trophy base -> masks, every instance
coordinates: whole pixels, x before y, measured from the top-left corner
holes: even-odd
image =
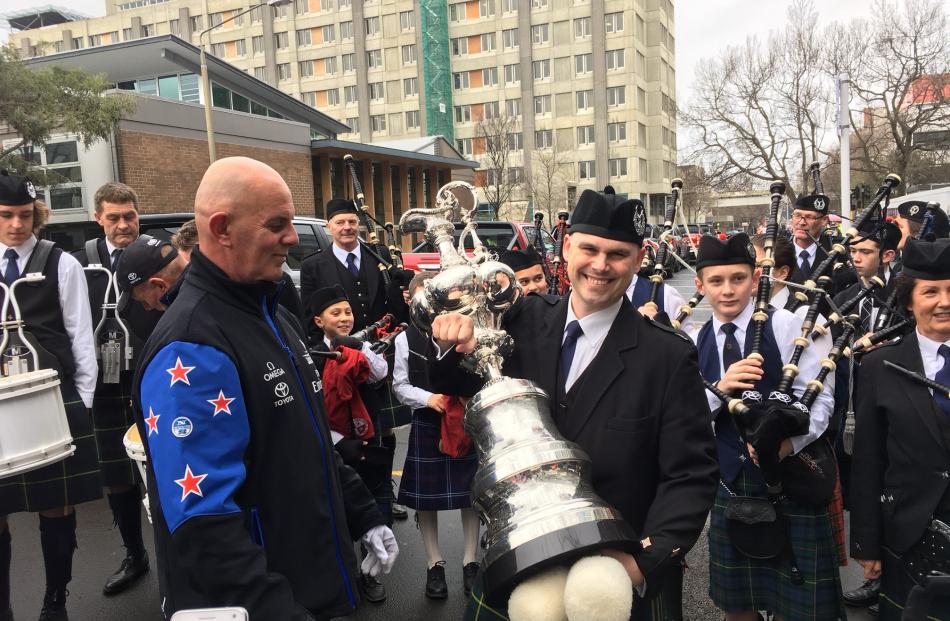
[[[483,568],[482,572],[486,602],[491,606],[506,607],[508,599],[516,586],[534,574],[557,565],[567,565],[580,558],[594,553],[600,549],[610,548],[632,553],[641,550],[639,539],[629,524],[619,519],[586,522],[569,526],[530,540],[515,548],[504,552]]]

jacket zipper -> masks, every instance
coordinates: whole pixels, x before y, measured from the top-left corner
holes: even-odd
[[[326,442],[319,427],[313,406],[297,366],[296,359],[292,351],[285,342],[268,310],[266,295],[262,305],[265,319],[292,364],[295,376],[299,385],[310,415],[314,430],[320,442],[321,449],[320,453],[325,469],[325,480],[331,520],[333,527],[334,550],[339,568],[344,577],[346,591],[351,607],[356,607],[356,600],[352,590],[351,581],[342,558],[342,553],[338,535],[337,521],[332,502],[333,494],[331,480],[329,473],[330,464],[326,450]]]

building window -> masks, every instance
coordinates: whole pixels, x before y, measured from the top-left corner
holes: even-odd
[[[513,99],[506,99],[506,115],[513,117],[517,117],[521,116],[521,98],[515,98]]]
[[[581,54],[575,55],[575,71],[577,75],[581,75],[591,73],[593,70],[592,53],[588,53],[586,54]]]
[[[414,110],[412,111],[407,111],[405,114],[405,123],[407,129],[416,129],[420,127],[420,114],[418,110]]]
[[[496,42],[495,33],[487,33],[480,36],[481,52],[488,52],[496,50]]]
[[[626,142],[626,122],[616,122],[614,123],[608,123],[607,130],[608,128],[608,140],[612,143],[619,143]]]
[[[370,115],[370,121],[371,131],[375,133],[378,132],[386,132],[386,118],[384,114],[378,115]]]
[[[341,40],[349,40],[353,39],[354,34],[353,25],[353,21],[346,21],[340,23]]]
[[[637,87],[637,109],[642,112],[646,113],[646,93],[644,89]]]
[[[553,130],[548,129],[546,130],[539,130],[535,131],[535,147],[539,149],[549,148],[553,148]]]
[[[399,13],[400,21],[400,27],[402,31],[410,31],[414,30],[415,26],[414,15],[414,11],[410,10],[408,11],[402,11]]]
[[[298,75],[302,78],[306,77],[310,77],[314,75],[314,61],[309,60],[307,61],[302,61],[298,63]]]
[[[334,4],[333,0],[320,0],[320,8],[321,12],[326,12],[334,10]]]
[[[455,106],[455,123],[464,123],[471,122],[471,105],[464,105],[462,106]]]
[[[520,73],[520,64],[512,64],[504,66],[505,82],[507,84],[515,84],[519,83],[521,78]]]
[[[258,7],[250,11],[250,21],[252,24],[261,22],[262,18],[262,12],[264,7]]]
[[[625,102],[625,86],[607,87],[607,106],[622,106]]]
[[[549,42],[549,24],[545,23],[532,26],[531,29],[532,43],[536,45],[545,44]]]
[[[625,158],[608,159],[608,170],[610,178],[623,177],[627,177],[627,159]]]
[[[382,50],[368,50],[366,53],[366,59],[367,65],[369,69],[379,69],[383,68]]]
[[[252,36],[252,50],[254,54],[260,54],[264,53],[264,40],[263,36]]]
[[[338,0],[338,6],[340,10],[349,9],[351,8],[352,4],[352,0]]]
[[[494,6],[494,0],[479,0],[479,17],[483,18],[490,17],[495,15]]]
[[[335,26],[331,24],[322,27],[322,39],[324,44],[331,43],[335,41]]]
[[[596,177],[596,170],[595,161],[591,160],[586,161],[578,161],[578,177],[581,179],[592,179]]]
[[[295,14],[297,15],[303,15],[309,12],[309,0],[294,0]]]
[[[413,97],[418,96],[418,78],[413,77],[411,78],[406,78],[403,80],[404,88],[404,96],[409,97]]]
[[[350,104],[356,102],[358,98],[357,91],[357,87],[354,85],[350,85],[348,86],[344,86],[344,100],[346,104]]]
[[[284,49],[289,47],[289,38],[287,32],[280,32],[274,34],[274,43],[276,49]]]
[[[291,67],[289,63],[281,63],[277,65],[277,75],[279,81],[288,80],[291,78]]]
[[[191,24],[191,28],[193,32],[203,30],[203,15],[198,15],[196,16],[191,16],[190,19]]]
[[[490,67],[482,70],[482,83],[483,87],[497,86],[498,82],[498,74],[497,67]]]
[[[591,36],[592,32],[591,21],[591,17],[582,17],[574,20],[574,30],[575,38],[587,38]]]
[[[462,56],[468,54],[468,37],[460,37],[458,38],[451,39],[452,55],[455,56]]]
[[[235,47],[235,56],[246,56],[246,39],[238,39],[233,42]]]
[[[338,106],[340,103],[339,90],[334,88],[335,89],[329,89],[325,91],[328,106]]]
[[[265,80],[265,74],[266,68],[263,66],[253,67],[253,74],[256,79],[263,81]]]
[[[464,156],[471,156],[473,152],[473,138],[462,138],[456,140],[456,147],[460,154]]]
[[[641,123],[638,123],[638,146],[648,147],[647,133],[647,129],[645,125]]]
[[[273,15],[275,19],[287,18],[289,14],[289,5],[272,5]]]
[[[466,2],[461,2],[448,5],[449,13],[449,20],[452,22],[461,22],[465,20],[466,16]]]
[[[519,47],[518,32],[518,28],[508,29],[502,31],[503,39],[503,46],[505,50],[516,49]]]
[[[132,30],[131,28],[122,28],[122,37],[123,41],[129,41],[133,39]],[[179,32],[171,32],[175,35],[180,35],[180,26],[179,28]],[[176,22],[179,20],[172,20]]]
[[[495,101],[490,102],[486,102],[484,105],[484,119],[492,119],[500,117],[500,109],[499,102]]]
[[[298,46],[310,46],[312,42],[311,35],[311,31],[308,27],[307,29],[296,30],[296,42]]]
[[[365,27],[365,32],[367,36],[372,36],[380,34],[380,20],[378,16],[372,16],[364,19]],[[385,127],[385,120],[383,120],[383,124]]]
[[[523,150],[523,134],[519,132],[515,132],[513,133],[508,133],[507,138],[508,148],[513,151],[519,151]]]
[[[617,50],[610,50],[606,52],[606,66],[607,70],[619,70],[624,68],[625,64],[625,52],[622,48]]]
[[[541,95],[539,96],[534,96],[534,109],[535,115],[539,115],[550,114],[551,110],[551,95]]]
[[[415,44],[411,44],[407,45],[401,46],[402,60],[402,64],[407,65],[416,64],[416,48]]]
[[[576,91],[576,97],[577,111],[579,112],[588,110],[592,108],[593,99],[591,90]]]
[[[593,144],[595,139],[594,136],[594,125],[577,126],[577,141],[579,146],[589,145]]]
[[[545,60],[532,61],[532,67],[533,77],[535,81],[549,79],[551,75],[550,72],[550,59],[543,59]]]
[[[374,82],[368,84],[368,91],[370,100],[380,100],[384,99],[384,86],[383,82]]]
[[[516,13],[518,9],[518,0],[502,0],[503,8],[503,13]]]
[[[548,0],[532,0],[531,4],[533,9],[546,9],[548,6]]]
[[[142,32],[142,37],[153,37],[156,33],[155,24],[144,24],[141,26]]]
[[[351,133],[359,133],[360,129],[359,117],[349,117],[346,119],[346,123],[351,129]]]
[[[524,167],[509,167],[507,173],[508,171],[508,178],[510,184],[519,184],[524,182]]]
[[[305,92],[301,94],[301,101],[307,105],[311,107],[316,107],[316,103],[315,92]]]
[[[337,71],[337,60],[335,56],[331,57],[323,58],[324,70],[324,75],[334,75]]]
[[[180,36],[181,32],[180,21],[179,19],[173,19],[169,21],[169,33],[176,36]],[[123,29],[123,36],[125,33],[125,29]],[[131,31],[131,29],[128,30]]]
[[[623,12],[617,12],[613,13],[609,13],[605,15],[605,24],[606,34],[623,32],[624,26],[624,16]]]
[[[461,72],[453,73],[453,80],[454,90],[464,90],[470,88],[470,81],[469,74],[466,70],[465,72]]]
[[[344,73],[351,73],[355,71],[355,53],[348,53],[342,55],[342,64]]]

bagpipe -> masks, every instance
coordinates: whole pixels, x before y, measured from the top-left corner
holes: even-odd
[[[413,275],[412,271],[403,269],[402,252],[396,240],[394,224],[390,222],[380,223],[370,212],[366,206],[362,186],[357,173],[355,161],[352,155],[345,154],[343,160],[350,174],[354,190],[354,201],[358,209],[361,222],[367,232],[368,242],[361,244],[376,261],[385,287],[389,289],[393,282],[399,287],[407,287]],[[385,233],[388,245],[381,243],[377,231],[377,227],[381,228]]]
[[[652,303],[659,313],[663,311],[663,300],[658,299],[662,284],[667,275],[665,266],[670,255],[669,241],[678,206],[683,185],[682,179],[676,178],[671,181],[671,192],[672,198],[671,203],[665,214],[663,231],[660,236],[653,267],[653,273],[650,277],[651,285],[650,299],[648,303]]]
[[[555,245],[552,260],[554,268],[549,293],[555,295],[565,295],[570,287],[570,281],[567,272],[567,265],[563,255],[563,245],[564,239],[567,233],[569,214],[567,211],[558,211],[558,221],[552,229],[551,234],[555,241]]]
[[[548,288],[548,292],[556,295],[557,285],[557,277],[556,273],[552,271],[548,261],[547,250],[543,239],[542,228],[544,214],[537,211],[534,215],[534,236],[532,240],[532,244],[540,256],[542,269]]]

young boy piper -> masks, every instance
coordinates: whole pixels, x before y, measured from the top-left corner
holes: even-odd
[[[752,559],[739,552],[730,537],[724,512],[731,496],[766,498],[766,486],[754,452],[741,441],[729,411],[708,391],[709,407],[714,416],[721,480],[712,512],[709,533],[710,565],[710,597],[725,614],[726,621],[756,621],[760,610],[772,611],[780,621],[829,620],[845,617],[841,602],[836,550],[830,519],[826,508],[817,509],[783,498],[780,503],[786,518],[791,554],[782,554],[770,559]],[[698,252],[696,286],[713,308],[713,316],[696,335],[700,367],[705,379],[716,383],[721,390],[736,396],[747,390],[756,390],[766,396],[778,386],[784,361],[790,360],[795,338],[800,335],[801,319],[781,308],[769,311],[759,352],[765,361],[749,356],[752,337],[753,292],[761,274],[755,266],[755,252],[746,234],[737,234],[723,241],[708,235],[701,239]],[[833,386],[826,386],[811,409],[808,433],[783,440],[778,458],[788,458],[819,437],[826,429],[833,409]],[[808,347],[799,364],[800,371],[792,390],[799,395],[808,381],[817,375],[819,360],[827,354],[831,345],[826,338]],[[804,577],[804,584],[794,585],[791,574],[792,558]]]

